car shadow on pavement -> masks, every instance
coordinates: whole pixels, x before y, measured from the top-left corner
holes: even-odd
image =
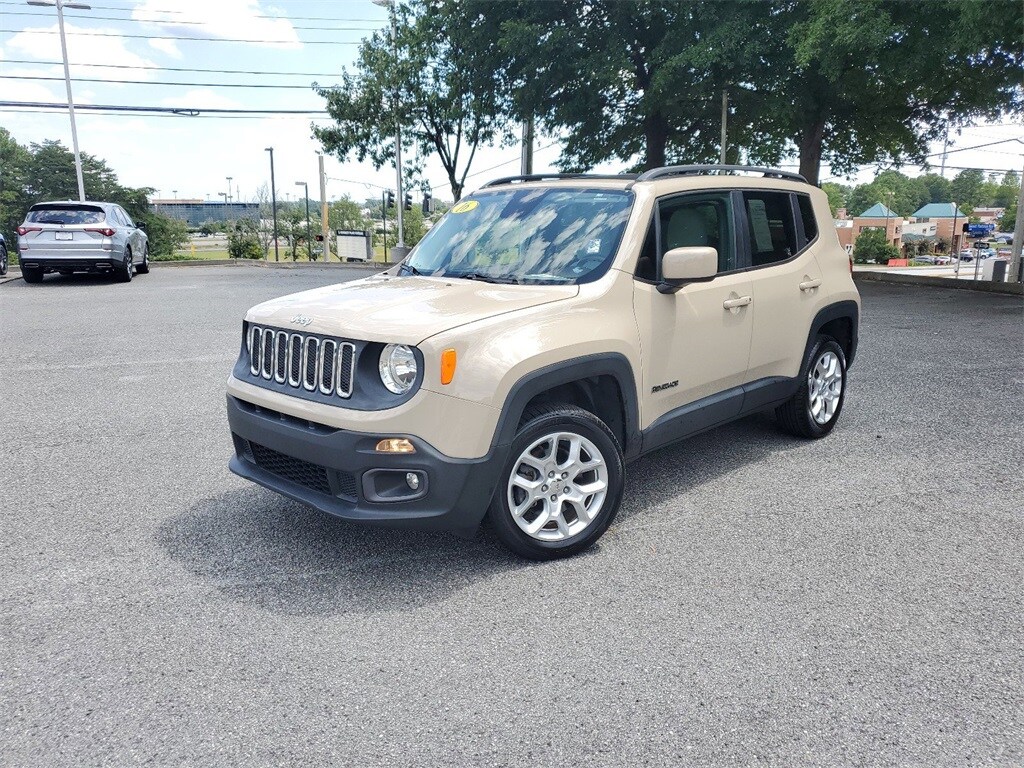
[[[448,534],[385,529],[346,522],[254,486],[199,501],[161,526],[156,539],[174,562],[213,584],[224,597],[277,613],[292,615],[366,614],[392,610],[408,610],[428,605],[492,574],[511,569],[532,567],[504,550],[489,529],[484,528],[470,541]]]

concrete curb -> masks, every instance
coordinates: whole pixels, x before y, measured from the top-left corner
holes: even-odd
[[[964,280],[934,276],[922,276],[902,274],[892,274],[875,271],[854,271],[853,276],[856,281],[866,281],[885,282],[953,289],[970,290],[1019,296],[1024,295],[1024,284],[1003,282]]]

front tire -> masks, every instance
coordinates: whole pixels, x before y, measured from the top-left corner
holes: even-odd
[[[8,271],[8,253],[5,246],[0,245],[0,276],[5,276]]]
[[[148,261],[149,250],[148,245],[144,247],[142,262],[136,267],[137,274],[148,274],[150,270],[149,268]]]
[[[488,518],[501,541],[516,554],[532,560],[548,560],[571,556],[589,547],[602,536],[617,514],[623,491],[624,465],[622,450],[610,429],[596,416],[575,406],[553,405],[537,407],[528,411],[513,441],[488,513]]]
[[[820,439],[832,431],[842,410],[846,392],[846,359],[842,347],[831,337],[819,336],[810,351],[801,370],[799,388],[792,398],[776,410],[777,419],[784,430],[797,436],[812,439]]]

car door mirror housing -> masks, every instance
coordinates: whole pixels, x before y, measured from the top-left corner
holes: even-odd
[[[696,282],[705,282],[715,279],[718,267],[718,254],[716,249],[711,247],[682,247],[669,250],[662,256],[662,279],[658,286],[659,293],[674,293],[687,283]]]

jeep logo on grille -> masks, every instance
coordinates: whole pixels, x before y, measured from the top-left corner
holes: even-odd
[[[312,318],[300,314],[291,318],[289,322],[305,327],[309,325],[313,322]]]

